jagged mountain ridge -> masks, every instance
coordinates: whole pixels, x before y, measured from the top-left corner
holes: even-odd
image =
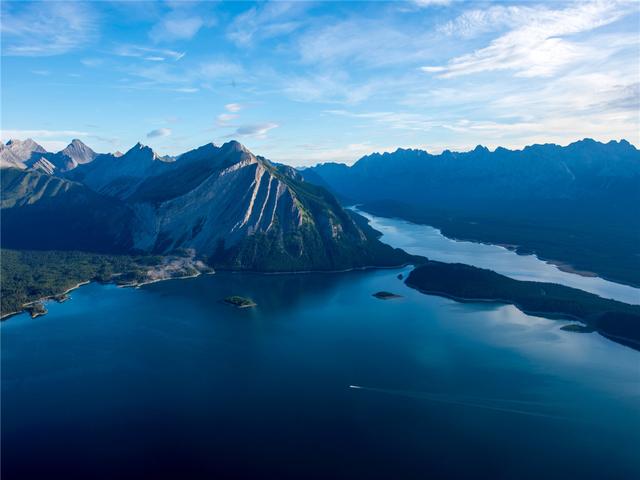
[[[366,211],[384,216],[393,216],[438,227],[449,237],[514,246],[521,253],[535,253],[545,259],[634,285],[640,285],[640,217],[635,206],[640,204],[640,150],[625,140],[605,143],[585,139],[565,146],[551,144],[535,145],[519,150],[499,148],[492,152],[480,146],[469,152],[458,153],[446,151],[436,156],[422,150],[399,149],[392,153],[374,154],[363,157],[350,167],[343,164],[324,164],[301,171],[308,181],[324,185],[345,202],[363,204]]]
[[[303,170],[310,181],[323,182],[339,195],[358,201],[376,201],[382,199],[412,198],[455,201],[456,197],[462,199],[500,197],[500,201],[510,198],[565,198],[607,190],[614,193],[620,188],[633,189],[640,177],[640,152],[627,141],[601,143],[588,138],[563,147],[553,144],[532,145],[520,150],[510,150],[500,147],[492,152],[481,145],[468,152],[453,152],[446,150],[438,155],[415,149],[399,149],[391,153],[376,153],[362,157],[351,167],[343,164],[325,163]]]
[[[34,156],[39,156],[34,161],[40,158],[42,154],[46,154],[47,153],[45,149],[30,138],[23,141],[15,139],[11,139],[5,144],[0,144],[0,168],[18,168],[22,169],[26,168],[26,162]]]
[[[6,144],[0,144],[0,168],[18,168],[22,169],[31,168],[37,169],[46,173],[61,172],[72,170],[80,164],[85,164],[90,162],[100,155],[78,139],[73,139],[68,146],[56,153],[49,152],[33,140],[29,138],[23,141],[14,139],[9,140]],[[41,160],[46,158],[46,163]]]
[[[64,172],[72,170],[79,165],[92,162],[99,155],[84,143],[78,139],[73,139],[69,145],[62,150],[56,153],[47,153],[45,156],[50,163],[54,165],[56,170],[60,172]]]
[[[231,141],[219,147],[209,144],[181,155],[175,159],[159,156],[148,147],[138,144],[122,156],[104,155],[64,173],[60,181],[89,189],[102,199],[113,199],[114,204],[125,205],[131,216],[119,227],[131,241],[127,250],[162,254],[185,248],[194,249],[218,268],[259,270],[263,271],[330,270],[377,265],[397,265],[407,261],[408,255],[380,243],[371,229],[342,208],[331,194],[325,190],[305,183],[295,169],[275,165],[263,158],[254,155],[238,142]]]

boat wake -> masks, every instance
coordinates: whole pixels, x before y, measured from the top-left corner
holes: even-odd
[[[465,407],[477,408],[504,413],[561,420],[581,422],[587,422],[586,420],[555,414],[549,411],[560,404],[549,402],[493,398],[446,394],[416,391],[379,388],[356,385],[349,385],[349,389],[354,389],[413,398],[422,399],[434,402]]]

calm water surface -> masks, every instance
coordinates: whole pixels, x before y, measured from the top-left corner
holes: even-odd
[[[584,290],[606,298],[612,298],[626,303],[640,304],[640,289],[606,280],[599,277],[588,277],[560,270],[556,266],[539,259],[534,255],[520,255],[504,247],[467,241],[452,240],[442,235],[439,230],[431,226],[416,224],[399,219],[374,216],[354,208],[359,213],[369,219],[372,227],[383,233],[382,241],[413,254],[422,255],[434,260],[450,263],[462,263],[493,270],[504,275],[520,280],[547,282],[556,283]]]
[[[525,315],[510,306],[462,304],[410,290],[396,276],[411,271],[407,268],[334,274],[285,275],[219,274],[153,284],[137,290],[91,284],[72,292],[71,302],[47,304],[50,314],[33,320],[22,314],[0,324],[2,355],[2,478],[447,478],[537,479],[542,478],[623,479],[640,478],[640,353],[593,334],[576,334],[559,330],[564,323]],[[219,302],[230,294],[250,296],[259,304],[256,309],[235,309]],[[370,295],[382,289],[404,295],[398,300],[381,301]]]

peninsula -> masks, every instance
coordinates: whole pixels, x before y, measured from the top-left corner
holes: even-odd
[[[516,280],[489,270],[462,264],[450,264],[433,261],[428,261],[411,272],[405,283],[409,286],[425,293],[443,296],[464,302],[491,302],[512,304],[525,313],[549,318],[577,320],[584,323],[586,327],[622,344],[640,350],[640,306],[603,298],[591,293],[557,284]]]

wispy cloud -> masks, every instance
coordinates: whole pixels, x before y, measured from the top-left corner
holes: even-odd
[[[88,4],[72,2],[38,2],[34,3],[20,2],[1,2],[2,21],[0,27],[2,38],[2,55],[19,56],[47,56],[63,54],[84,47],[97,37],[98,25],[95,15]]]
[[[179,40],[188,40],[194,37],[200,29],[204,26],[205,22],[200,16],[187,14],[179,11],[175,11],[168,14],[159,21],[151,30],[149,34],[150,38],[157,42],[169,42]]]
[[[514,28],[491,42],[489,46],[477,50],[471,53],[455,57],[444,65],[422,67],[425,73],[437,73],[443,78],[500,70],[513,70],[518,77],[541,77],[553,75],[561,69],[577,62],[586,60],[598,55],[598,50],[587,43],[568,39],[567,36],[590,31],[618,20],[630,12],[630,5],[613,2],[592,2],[575,4],[563,9],[550,9],[545,7],[501,9],[497,15],[505,22],[512,21],[516,24]],[[456,30],[456,24],[466,25],[463,30],[473,30],[484,25],[491,16],[479,14],[463,14],[464,20],[453,21],[451,29]]]
[[[243,69],[240,65],[222,60],[212,60],[193,64],[193,63],[182,65],[182,62],[165,62],[135,63],[119,67],[121,71],[134,78],[126,78],[117,88],[135,90],[153,88],[181,93],[196,93],[202,89],[212,89],[211,82],[230,81],[242,74]]]
[[[431,7],[436,6],[446,6],[451,4],[453,0],[412,0],[411,4],[412,3],[421,8]]]
[[[124,57],[128,57],[141,58],[152,61],[158,61],[171,60],[176,61],[181,59],[185,56],[185,52],[168,49],[162,49],[138,45],[126,44],[117,45],[113,50],[113,54]]]
[[[167,128],[160,128],[152,130],[146,134],[147,138],[167,137],[168,136],[172,133],[171,129]]]
[[[239,115],[231,113],[222,113],[217,116],[216,123],[217,126],[222,127],[229,126],[230,123],[240,117],[239,116]]]
[[[324,112],[333,115],[358,119],[371,120],[382,124],[387,128],[409,131],[417,131],[424,132],[429,130],[434,127],[444,127],[445,125],[442,120],[435,119],[428,115],[410,112],[353,112],[345,110],[327,110]]]
[[[18,139],[35,138],[71,137],[80,137],[90,135],[86,132],[73,130],[22,130],[4,129],[0,132],[0,136],[4,142],[5,141],[14,138]]]
[[[237,113],[244,108],[242,104],[236,103],[227,103],[225,107],[226,112],[219,114],[216,119],[216,125],[219,127],[227,127],[231,126],[233,121],[238,119],[241,116]]]
[[[174,88],[173,91],[180,93],[186,93],[191,94],[196,93],[200,91],[200,89],[195,87],[177,87],[179,88]]]
[[[284,76],[281,80],[283,84],[282,90],[291,98],[296,101],[307,102],[337,103],[352,104],[358,103],[367,99],[382,88],[385,82],[384,78],[357,82],[352,80],[348,73],[344,71],[333,71],[325,73],[319,73],[302,76]]]
[[[275,123],[269,122],[265,123],[241,126],[235,130],[235,132],[227,136],[227,138],[238,137],[250,137],[262,139],[266,138],[267,133],[271,130],[277,128],[279,125]]]
[[[310,6],[304,2],[270,2],[260,6],[256,6],[237,16],[227,28],[227,37],[237,45],[246,47],[252,44],[254,40],[267,39],[289,34],[302,26],[305,20],[303,14]]]
[[[479,9],[473,9],[465,11],[455,18],[448,21],[438,27],[438,31],[446,35],[464,38],[470,38],[488,32],[497,32],[506,27],[513,27],[524,25],[528,22],[535,13],[535,8],[524,6],[510,6],[496,5],[489,8]]]
[[[225,109],[230,112],[236,112],[240,111],[243,107],[241,104],[237,103],[230,103],[225,105]]]

